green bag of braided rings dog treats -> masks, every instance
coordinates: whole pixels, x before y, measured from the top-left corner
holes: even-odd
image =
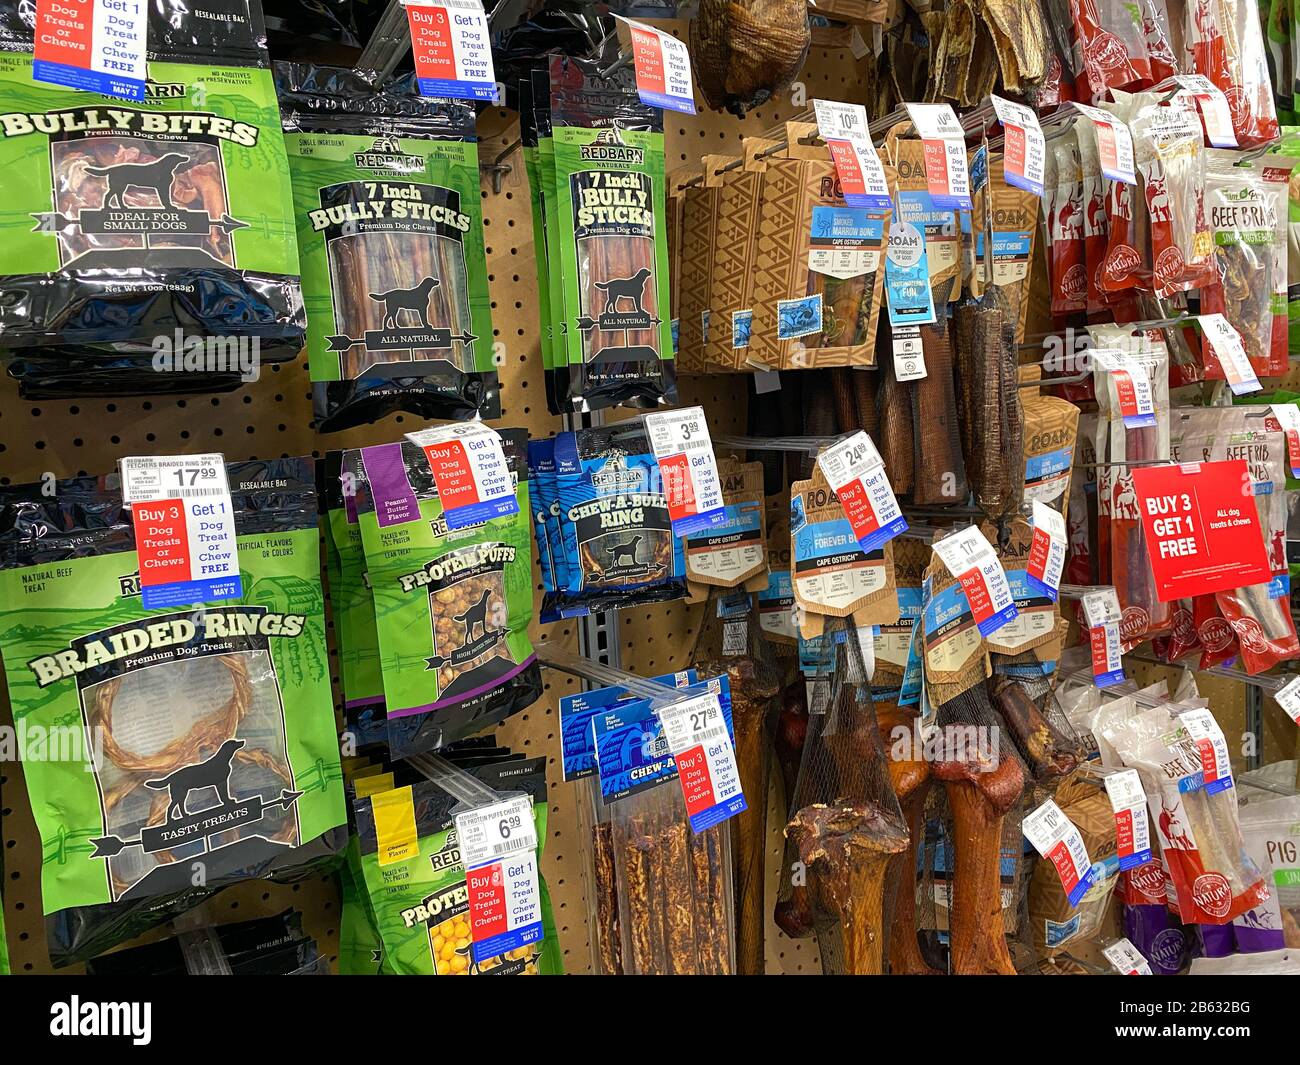
[[[58,481],[49,495],[42,484],[0,489],[0,644],[29,797],[42,843],[42,892],[51,959],[56,966],[92,957],[200,902],[221,886],[252,878],[294,879],[318,873],[346,844],[345,806],[325,636],[314,471],[310,458],[228,463],[227,468],[243,595],[216,603],[144,610],[132,518],[122,503],[117,474]]]
[[[540,672],[527,631],[534,607],[533,540],[524,431],[507,429],[500,434],[508,472],[515,486],[518,511],[455,529],[449,529],[426,454],[409,441],[346,451],[342,475],[355,485],[357,511],[375,610],[391,755],[395,758],[439,748],[482,730],[531,705],[542,694]]]
[[[538,877],[543,933],[541,940],[475,964],[470,953],[469,897],[453,812],[459,801],[430,781],[358,799],[355,805],[361,868],[383,946],[382,973],[402,975],[559,975],[564,971],[545,878]],[[539,861],[547,836],[545,757],[465,769],[492,790],[505,794],[522,793],[532,797]]]

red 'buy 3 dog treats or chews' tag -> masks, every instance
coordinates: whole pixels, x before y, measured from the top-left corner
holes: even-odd
[[[530,795],[516,795],[455,815],[455,821],[468,892],[472,957],[476,963],[541,940],[544,935],[536,851],[538,843]]]
[[[829,447],[819,455],[817,461],[828,482],[837,495],[862,550],[870,553],[908,528],[888,480],[881,456],[867,434],[861,431]]]
[[[519,512],[516,489],[507,465],[501,439],[495,431],[481,422],[466,422],[422,430],[406,435],[409,440],[424,450],[439,494],[448,528],[453,530],[480,524],[493,518],[509,516]]]
[[[970,527],[936,541],[932,546],[952,575],[959,580],[981,634],[986,637],[1016,617],[1018,613],[1004,570],[991,545],[978,528]]]
[[[151,456],[122,458],[121,467],[123,501],[131,506],[140,572],[142,602],[145,609],[182,606],[240,597],[242,593],[233,511],[224,458],[219,453],[194,456]]]

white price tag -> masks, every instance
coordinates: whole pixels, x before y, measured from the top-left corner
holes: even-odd
[[[1129,184],[1136,184],[1132,138],[1127,126],[1110,113],[1100,108],[1071,101],[1071,105],[1077,109],[1093,123],[1098,145],[1101,172],[1108,178]]]
[[[1104,785],[1114,813],[1116,828],[1117,854],[1120,870],[1126,870],[1150,862],[1152,858],[1148,813],[1145,794],[1137,770],[1126,769],[1106,775]]]
[[[721,523],[725,517],[722,489],[708,427],[702,407],[652,413],[644,418],[653,453],[659,466],[665,499],[672,521],[674,535],[683,536]]]
[[[693,81],[689,52],[686,44],[666,32],[643,23],[616,15],[618,19],[628,27],[630,33],[637,90],[641,101],[656,108],[692,114],[697,113],[693,97]]]
[[[1018,613],[1004,570],[992,546],[977,527],[972,526],[936,541],[932,546],[953,577],[959,580],[981,634],[986,637],[1016,617]]]
[[[818,465],[838,498],[861,549],[868,554],[908,528],[884,469],[883,462],[874,444],[864,431],[858,431],[851,436],[828,447],[817,456]]]
[[[1042,198],[1044,192],[1045,158],[1045,140],[1035,112],[1026,106],[992,94],[990,99],[995,112],[1004,129],[1004,173],[1006,182]]]
[[[1172,80],[1182,88],[1177,96],[1190,98],[1199,109],[1203,121],[1207,141],[1212,146],[1220,148],[1237,148],[1237,140],[1233,129],[1230,108],[1225,94],[1203,74],[1184,74],[1175,76]]]
[[[1121,655],[1121,643],[1119,629],[1122,612],[1115,588],[1105,587],[1083,594],[1082,605],[1089,632],[1089,639],[1095,683],[1099,687],[1106,687],[1121,682],[1124,678]]]
[[[419,91],[422,96],[446,97],[495,101],[497,92],[487,18],[481,0],[404,0],[412,42],[412,52]]]
[[[1103,948],[1103,954],[1119,974],[1126,975],[1154,975],[1149,964],[1129,939],[1123,938]]]
[[[951,105],[944,103],[927,104],[917,103],[905,103],[905,108],[923,144],[928,190],[938,206],[970,210],[972,206],[963,129]]]
[[[1054,801],[1050,799],[1024,817],[1022,828],[1024,835],[1044,859],[1051,861],[1057,872],[1071,907],[1076,907],[1093,882],[1091,862],[1079,830],[1064,814]]]
[[[1300,726],[1300,676],[1296,676],[1274,694],[1274,698],[1278,705]]]
[[[1026,569],[1030,583],[1045,594],[1054,602],[1058,599],[1060,582],[1065,560],[1067,537],[1064,515],[1052,507],[1036,500],[1032,504],[1032,538]]]
[[[487,806],[456,814],[455,819],[463,867],[473,869],[498,859],[521,852],[536,851],[537,838],[532,810],[533,801],[528,795],[509,797]]]
[[[1127,429],[1153,427],[1156,423],[1153,389],[1150,377],[1143,365],[1133,354],[1120,349],[1096,348],[1091,351],[1093,360],[1112,375],[1121,416]]]
[[[699,833],[747,809],[741,786],[733,748],[717,694],[710,693],[687,698],[656,709],[656,713],[663,725],[665,739],[677,765],[679,777],[692,830]]]
[[[1219,360],[1233,395],[1239,395],[1260,391],[1262,387],[1245,351],[1240,334],[1220,312],[1196,316],[1204,337]]]
[[[242,591],[233,508],[224,459],[219,453],[191,456],[142,456],[122,458],[120,465],[123,502],[130,505],[140,574],[142,604],[145,609],[182,606],[241,597]]]
[[[1214,794],[1234,787],[1226,739],[1219,725],[1208,708],[1198,708],[1185,711],[1178,716],[1178,720],[1196,745],[1200,754],[1206,794]]]
[[[1276,403],[1271,405],[1271,411],[1284,432],[1287,443],[1289,469],[1293,476],[1300,476],[1300,407],[1293,403]]]
[[[895,375],[896,380],[903,382],[925,378],[927,371],[924,360],[923,347],[919,326],[896,326],[891,329],[891,338]]]
[[[497,432],[483,422],[471,421],[430,428],[406,434],[406,438],[425,452],[448,527],[453,530],[516,514],[519,510],[515,484],[507,463],[501,438]]]
[[[860,207],[883,213],[891,210],[892,203],[884,170],[869,134],[865,109],[862,105],[814,99],[814,106],[819,134],[826,142],[836,169],[844,199],[850,207]]]

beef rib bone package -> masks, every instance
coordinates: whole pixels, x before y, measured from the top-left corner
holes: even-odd
[[[432,418],[500,417],[500,399],[494,359],[473,105],[468,102],[419,96],[410,77],[376,90],[356,72],[340,68],[280,63],[274,70],[283,113],[308,316],[308,351],[316,419],[322,432],[343,429],[397,411]]]
[[[149,5],[147,90],[140,104],[34,81],[30,6],[4,0],[0,7],[0,192],[6,208],[0,238],[0,346],[21,352],[22,371],[56,394],[102,394],[104,382],[68,374],[107,369],[108,378],[126,376],[137,394],[237,387],[249,367],[230,369],[230,352],[209,342],[216,337],[250,338],[261,364],[293,359],[303,343],[305,324],[283,139],[258,0],[200,0],[185,7]],[[194,343],[206,344],[204,367],[222,365],[219,373],[158,372],[157,356],[171,354],[162,369],[175,370]]]
[[[222,886],[252,878],[294,879],[313,874],[346,845],[346,821],[325,634],[314,473],[308,458],[227,464],[243,595],[195,606],[144,609],[132,512],[123,505],[117,475],[60,480],[51,496],[38,484],[0,490],[0,644],[15,721],[29,737],[59,738],[59,758],[24,752],[24,776],[43,846],[42,891],[51,959],[56,966],[90,958],[196,905]]]
[[[505,463],[513,484],[518,511],[451,528],[425,451],[410,440],[345,451],[342,474],[355,479],[357,512],[374,603],[392,756],[400,757],[442,747],[500,721],[532,704],[541,694],[540,673],[526,629],[532,618],[532,527],[523,431],[506,429],[501,435]]]

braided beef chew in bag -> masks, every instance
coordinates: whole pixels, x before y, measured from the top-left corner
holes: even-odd
[[[24,369],[43,377],[45,390],[71,396],[79,387],[63,373],[63,359],[107,360],[102,370],[129,379],[137,393],[237,387],[243,368],[226,365],[212,379],[153,372],[156,336],[174,340],[179,365],[181,341],[193,337],[256,337],[261,363],[294,359],[303,341],[305,322],[292,220],[292,200],[258,0],[204,0],[173,10],[150,5],[147,15],[149,84],[142,104],[32,80],[32,16],[22,3],[0,3],[0,49],[8,55],[0,79],[0,109],[5,115],[0,169],[6,207],[0,275],[0,341],[6,349],[25,349]],[[100,394],[88,381],[80,394]]]
[[[557,217],[556,256],[560,264],[571,410],[590,411],[621,405],[652,408],[677,402],[670,315],[663,112],[640,102],[630,64],[606,76],[599,61],[556,55],[550,57],[550,110]]]
[[[314,875],[344,848],[347,833],[320,585],[315,477],[310,458],[228,463],[242,590],[241,597],[179,608],[143,609],[134,528],[114,474],[59,481],[52,496],[39,484],[0,489],[0,642],[15,718],[60,740],[60,757],[26,760],[23,773],[47,860],[41,874],[50,958],[57,967],[92,957],[192,907],[231,883],[254,878],[295,879]],[[196,885],[193,865],[201,860],[206,877]]]
[[[806,6],[797,0],[702,0],[689,28],[689,42],[697,84],[709,107],[716,111],[726,110],[742,118],[750,110],[785,92],[802,68],[811,43],[811,30]]]
[[[356,505],[375,608],[381,665],[393,757],[401,757],[445,746],[530,706],[542,693],[539,669],[527,632],[533,611],[532,526],[523,430],[503,430],[501,436],[507,467],[515,484],[519,512],[449,531],[425,451],[409,441],[348,450],[344,458],[344,474],[352,473],[357,487]]]
[[[419,96],[413,75],[377,90],[357,72],[338,67],[277,63],[275,70],[292,176],[308,318],[308,349],[315,413],[320,431],[333,431],[376,420],[393,411],[446,419],[499,418],[500,394],[494,359],[473,105],[468,102]]]

